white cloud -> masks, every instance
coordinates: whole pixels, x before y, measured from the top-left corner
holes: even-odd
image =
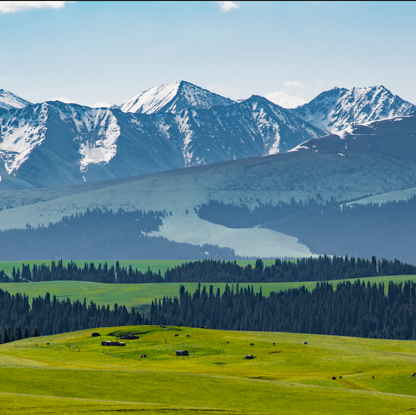
[[[64,7],[66,3],[73,3],[68,1],[0,1],[0,14],[12,13],[20,11],[25,11],[33,9],[43,9],[47,8],[52,9],[58,9]]]
[[[283,83],[284,87],[288,89],[293,88],[305,89],[308,88],[307,86],[298,81],[290,81],[288,80]]]
[[[292,96],[282,91],[274,91],[276,92],[271,92],[265,95],[267,99],[284,108],[296,108],[297,106],[305,104],[307,102],[303,98]]]
[[[208,86],[207,89],[212,92],[223,96],[228,96],[231,94],[238,92],[240,90],[237,88],[229,87],[225,87],[214,84],[212,84]]]
[[[240,2],[238,1],[216,1],[216,3],[220,5],[221,10],[224,12],[228,12],[234,9],[239,9],[240,7]]]
[[[5,77],[0,77],[0,81],[4,81],[9,80]]]
[[[92,105],[93,108],[106,108],[111,106],[112,105],[105,102],[97,102]]]

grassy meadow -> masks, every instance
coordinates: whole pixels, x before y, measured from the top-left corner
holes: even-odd
[[[61,300],[68,297],[72,300],[81,300],[81,302],[85,297],[88,303],[92,301],[100,305],[115,304],[124,305],[129,308],[136,307],[140,310],[145,311],[153,299],[165,296],[178,296],[180,285],[184,285],[189,292],[194,292],[199,284],[195,283],[175,283],[141,284],[109,284],[88,282],[72,281],[51,281],[49,282],[23,283],[0,283],[0,289],[6,290],[12,294],[18,293],[24,293],[31,298],[40,296],[44,297],[47,292]],[[291,288],[295,288],[305,285],[308,289],[312,289],[316,286],[316,282],[296,282],[292,283],[252,283],[255,292],[259,292],[261,286],[263,295],[268,296],[272,291],[277,292]],[[374,283],[379,283],[384,282],[387,290],[389,280],[393,280],[396,284],[402,282],[409,280],[416,281],[416,275],[409,276],[399,276],[377,277],[368,278],[362,280]],[[210,283],[201,285],[206,285],[208,290],[209,285],[213,285],[215,290],[218,286],[223,293],[225,287],[225,283]],[[335,285],[340,281],[330,281]],[[240,284],[244,287],[248,284]]]
[[[235,332],[176,327],[139,326],[123,328],[104,328],[22,340],[0,346],[0,394],[2,414],[38,414],[42,413],[89,414],[109,413],[128,414],[149,413],[162,414],[239,414],[331,414],[416,414],[416,376],[411,376],[416,370],[416,343],[411,341],[395,341],[301,334],[260,332]],[[126,347],[104,347],[99,343],[104,339],[113,339],[122,332],[136,333],[141,338],[126,341]],[[174,352],[179,349],[189,350],[189,357],[177,357]],[[91,338],[92,331],[99,331],[101,337]],[[248,353],[256,357],[251,360],[243,359]]]

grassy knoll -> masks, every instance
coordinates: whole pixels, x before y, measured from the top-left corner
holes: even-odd
[[[150,304],[152,300],[166,296],[174,296],[179,294],[179,289],[180,285],[184,285],[189,292],[194,292],[199,284],[195,283],[177,283],[155,284],[110,284],[74,281],[52,281],[50,282],[22,283],[17,284],[13,283],[0,283],[0,289],[6,290],[13,294],[18,293],[25,293],[30,297],[44,296],[48,291],[52,296],[55,295],[60,299],[70,298],[72,300],[82,300],[86,298],[88,302],[92,301],[98,304],[103,305],[123,304],[127,307],[138,307],[144,310],[146,306]],[[292,283],[253,283],[254,291],[259,292],[261,286],[264,295],[268,296],[272,291],[276,292],[291,288],[295,288],[305,285],[308,289],[312,289],[316,286],[316,282],[296,282]],[[416,281],[416,275],[409,276],[399,276],[377,277],[368,278],[362,280],[377,283],[384,282],[387,290],[389,280],[399,283],[408,280]],[[215,290],[218,286],[223,293],[225,283],[212,283]],[[331,281],[335,285],[341,281]],[[208,288],[210,284],[205,284]],[[247,284],[242,284],[242,286],[247,286]]]
[[[416,376],[412,377],[416,367],[416,343],[411,341],[394,341],[284,333],[232,332],[189,328],[140,326],[125,328],[98,328],[101,337],[91,338],[91,330],[23,340],[0,346],[0,362],[2,374],[0,378],[0,414],[58,413],[75,414],[84,413],[112,413],[215,414],[219,413],[316,414],[416,414]],[[101,347],[101,339],[115,339],[110,335],[121,332],[139,333],[139,340],[126,340],[126,347]],[[176,357],[176,349],[187,349],[190,357]],[[250,353],[257,357],[251,361],[242,358]],[[139,358],[144,353],[148,358]]]
[[[122,267],[127,267],[130,265],[135,269],[145,272],[150,268],[153,272],[157,272],[160,269],[162,276],[168,267],[170,268],[181,265],[187,262],[192,262],[193,260],[188,261],[178,260],[123,260],[119,262]],[[43,264],[50,265],[52,261],[50,260],[38,260],[34,261],[12,261],[0,262],[0,270],[3,269],[8,274],[12,274],[13,267],[17,268],[21,268],[22,262],[26,264],[30,264],[31,268],[35,263],[38,265]],[[94,263],[97,267],[99,263],[104,264],[106,261],[109,266],[115,266],[117,261],[115,260],[75,260],[71,262],[77,263],[77,266],[83,266],[85,262],[90,263]],[[240,260],[236,261],[239,265],[244,266],[251,264],[254,266],[256,260]],[[270,265],[274,264],[274,260],[264,260],[264,265]],[[66,266],[70,261],[63,261]]]

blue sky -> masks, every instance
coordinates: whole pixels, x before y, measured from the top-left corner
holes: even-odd
[[[381,84],[408,101],[416,103],[415,66],[416,2],[288,2],[237,2],[227,12],[223,2],[175,2],[170,3],[136,2],[57,2],[56,9],[46,2],[34,2],[39,8],[33,9],[23,5],[16,6],[11,2],[0,2],[0,86],[32,102],[40,102],[50,99],[63,98],[91,106],[98,103],[119,104],[152,86],[184,80],[235,99],[248,97],[253,94],[263,95],[287,108],[308,101],[319,93],[334,87],[368,86]]]

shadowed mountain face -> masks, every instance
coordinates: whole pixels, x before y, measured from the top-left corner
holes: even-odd
[[[344,129],[350,126],[393,117],[412,115],[416,114],[416,106],[402,99],[398,96],[393,94],[383,86],[378,86],[374,87],[346,89],[344,88],[335,88],[331,90],[323,92],[310,102],[295,109],[291,110],[294,115],[328,132],[336,132]]]
[[[178,113],[136,114],[108,108],[95,109],[74,104],[66,104],[57,101],[27,106],[21,109],[0,112],[0,155],[5,167],[0,184],[0,189],[21,187],[24,181],[28,186],[41,187],[125,177],[269,154],[287,151],[300,143],[323,134],[321,130],[293,116],[287,111],[264,98],[253,96],[248,100],[230,105],[201,109],[187,109]],[[19,180],[14,187],[14,178]]]

